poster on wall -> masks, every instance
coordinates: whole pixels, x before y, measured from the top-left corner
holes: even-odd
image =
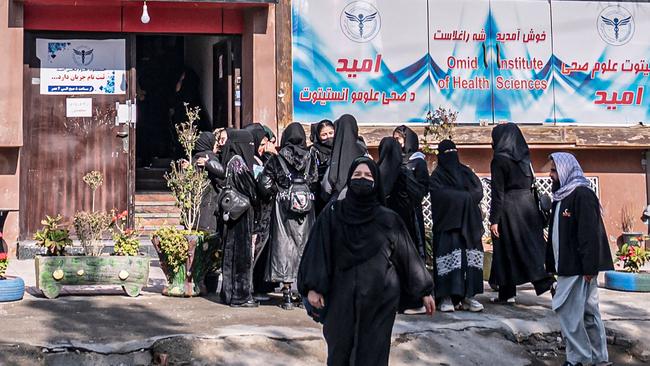
[[[292,1],[293,30],[292,35],[294,120],[302,122],[315,122],[325,119],[335,119],[346,113],[356,116],[360,123],[387,124],[425,121],[430,104],[430,81],[427,33],[427,0],[417,0],[398,2],[391,0],[375,0],[359,1],[334,0],[330,1]]]
[[[432,85],[431,107],[435,109],[441,107],[459,111],[457,122],[464,123],[491,122],[493,117],[492,106],[491,60],[489,19],[490,15],[490,4],[488,0],[430,0],[429,33]]]
[[[554,121],[553,96],[553,77],[552,68],[553,56],[551,26],[551,15],[549,2],[545,0],[491,0],[490,35],[490,48],[495,53],[492,59],[493,79],[493,100],[494,122],[507,121],[536,124]]]
[[[54,95],[91,94],[106,94],[117,95],[126,93],[126,59],[125,55],[126,43],[125,39],[89,40],[76,39],[72,40],[58,40],[37,38],[36,43],[36,53],[41,63],[40,74],[40,93]]]
[[[554,53],[556,58],[554,67],[555,81],[555,116],[558,124],[603,125],[630,125],[649,120],[650,114],[649,78],[650,74],[650,4],[626,2],[592,2],[563,1],[552,3]]]

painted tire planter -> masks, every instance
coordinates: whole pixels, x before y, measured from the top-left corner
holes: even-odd
[[[632,292],[650,292],[650,273],[646,272],[635,273],[619,271],[606,271],[604,275],[605,276],[604,285],[605,288],[614,290]]]
[[[128,296],[135,297],[139,295],[143,287],[147,286],[149,275],[149,258],[144,256],[54,256],[50,257],[38,256],[35,258],[36,280],[36,287],[41,290],[45,297],[52,299],[58,297],[63,286],[108,285],[116,285],[121,287]]]
[[[188,257],[185,263],[178,268],[176,272],[168,265],[167,258],[160,248],[160,239],[156,236],[152,236],[152,243],[158,253],[160,261],[160,265],[168,281],[168,285],[164,287],[162,294],[166,296],[177,297],[192,297],[207,293],[205,286],[205,276],[216,253],[219,247],[219,240],[215,237],[209,237],[205,239],[202,236],[190,235],[186,237],[188,241]]]
[[[0,280],[0,302],[7,302],[20,300],[23,298],[25,290],[25,285],[23,279],[19,277],[8,276],[4,279]]]

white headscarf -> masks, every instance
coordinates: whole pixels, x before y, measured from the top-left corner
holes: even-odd
[[[579,163],[573,154],[559,152],[558,153],[554,153],[550,156],[554,163],[559,177],[560,187],[557,191],[553,193],[553,200],[556,202],[562,200],[568,196],[577,188],[582,186],[590,188],[590,182],[584,175],[584,173]]]

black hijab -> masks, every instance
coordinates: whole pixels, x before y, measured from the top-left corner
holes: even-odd
[[[358,196],[349,188],[344,199],[335,203],[335,212],[338,219],[337,230],[339,230],[343,239],[337,246],[337,266],[342,269],[347,269],[368,260],[378,253],[385,241],[386,232],[391,229],[384,214],[388,211],[383,207],[383,199],[381,185],[381,179],[378,166],[372,159],[364,156],[356,159],[351,163],[347,176],[346,183],[350,183],[354,171],[360,164],[366,164],[369,168],[374,179],[373,194],[366,196]]]
[[[255,161],[254,140],[252,135],[250,132],[243,130],[230,130],[228,133],[228,138],[222,152],[222,163],[225,167],[233,157],[237,155],[243,159],[251,172]]]
[[[347,181],[346,177],[353,161],[357,158],[366,154],[367,150],[359,140],[357,120],[352,116],[346,113],[335,122],[336,129],[328,179],[334,191],[340,192],[345,186]]]
[[[332,154],[333,144],[333,139],[329,139],[326,141],[320,140],[320,133],[324,127],[328,126],[334,129],[334,124],[329,120],[326,119],[311,125],[311,132],[310,139],[313,144],[312,146],[320,153],[322,159],[328,161]]]
[[[194,154],[208,151],[213,152],[214,147],[216,143],[216,138],[213,132],[201,132],[199,135],[194,147]]]
[[[500,156],[511,160],[517,163],[524,174],[528,177],[532,177],[530,154],[529,147],[521,131],[517,125],[513,123],[507,123],[503,124],[500,124],[493,128],[492,133],[492,145],[494,152],[494,156]]]
[[[480,248],[483,228],[480,210],[478,205],[483,197],[483,191],[481,181],[470,168],[460,163],[456,146],[451,140],[443,140],[438,147],[438,164],[431,176],[429,185],[431,196],[431,212],[433,224],[432,231],[436,233],[457,229],[461,229],[461,233],[465,239],[469,249]]]
[[[378,165],[381,178],[384,197],[388,197],[393,191],[395,183],[397,182],[401,171],[402,161],[402,151],[399,143],[394,137],[384,137],[381,141],[379,147],[379,160]]]
[[[282,134],[280,146],[280,151],[277,153],[284,158],[288,163],[299,171],[303,171],[307,166],[307,165],[310,160],[309,150],[306,144],[306,135],[302,125],[298,122],[294,122],[289,124]]]
[[[253,137],[254,143],[254,147],[255,155],[259,157],[258,151],[261,144],[264,138],[267,137],[267,133],[262,124],[258,123],[254,123],[246,126],[243,130],[250,132]]]
[[[404,146],[402,149],[407,159],[413,154],[419,151],[419,139],[417,134],[411,129],[405,125],[401,125],[394,130],[394,133],[398,133],[403,137],[404,141]]]

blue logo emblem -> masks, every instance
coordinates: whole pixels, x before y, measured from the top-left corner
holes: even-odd
[[[619,46],[627,43],[633,38],[635,27],[634,19],[628,10],[620,6],[609,6],[600,13],[597,20],[597,28],[601,38],[607,43],[614,46]]]
[[[340,24],[342,32],[352,41],[362,43],[368,42],[375,38],[381,29],[381,18],[378,10],[372,4],[362,1],[358,1],[348,4],[341,13]]]

